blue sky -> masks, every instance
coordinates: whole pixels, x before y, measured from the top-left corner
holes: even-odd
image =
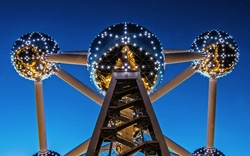
[[[189,49],[195,38],[206,30],[217,29],[225,31],[234,37],[240,48],[240,57],[239,62],[231,73],[225,77],[218,79],[217,92],[217,105],[215,135],[215,146],[228,156],[247,155],[250,143],[250,89],[249,52],[250,20],[250,4],[248,0],[229,1],[224,0],[220,1],[181,0],[169,1],[158,0],[154,1],[146,0],[136,0],[119,1],[115,0],[97,1],[77,0],[65,1],[53,0],[33,1],[27,0],[0,1],[0,41],[1,45],[0,62],[2,69],[0,75],[0,156],[23,156],[32,155],[39,150],[38,141],[35,103],[33,82],[20,77],[14,69],[10,62],[10,50],[15,41],[23,34],[34,31],[45,32],[56,40],[62,51],[77,50],[87,50],[95,36],[100,32],[111,25],[122,22],[129,22],[136,23],[148,29],[156,35],[165,49]],[[48,148],[63,155],[87,139],[91,136],[101,107],[89,99],[57,77],[53,76],[43,82]],[[164,134],[191,152],[206,145],[206,141],[207,102],[208,94],[208,79],[197,73],[153,104],[160,125]],[[85,66],[69,65],[61,65],[61,67],[79,79],[94,90],[96,88],[89,82],[89,74]],[[188,67],[192,62],[179,64],[167,65],[163,84]]]

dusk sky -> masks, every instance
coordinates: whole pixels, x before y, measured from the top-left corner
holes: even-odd
[[[1,69],[0,80],[0,156],[30,156],[39,151],[34,88],[34,82],[23,78],[17,73],[11,63],[10,56],[10,51],[15,41],[24,34],[35,31],[46,33],[56,40],[60,47],[61,51],[88,50],[92,41],[101,31],[114,24],[124,22],[130,22],[138,24],[148,29],[158,37],[162,44],[164,49],[190,49],[191,45],[195,38],[205,31],[213,29],[222,30],[233,36],[240,49],[240,55],[239,62],[230,74],[217,80],[217,101],[215,135],[215,147],[220,150],[227,156],[249,156],[250,140],[250,62],[249,41],[250,31],[250,0],[230,0],[171,0],[122,0],[72,0],[68,1],[50,0],[37,1],[25,0],[0,1],[0,43],[1,47],[0,60]],[[78,91],[54,75],[43,81],[44,100],[48,149],[53,150],[63,155],[68,152],[87,139],[91,137],[101,107]],[[171,139],[192,153],[197,149],[206,145],[207,112],[208,98],[208,78],[197,73],[152,104],[163,133]],[[62,68],[83,82],[94,90],[97,89],[89,82],[89,73],[85,66],[59,64]],[[159,87],[190,66],[192,62],[166,65],[163,82]]]

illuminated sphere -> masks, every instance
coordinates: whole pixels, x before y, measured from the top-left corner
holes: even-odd
[[[164,70],[164,52],[161,44],[157,37],[147,29],[141,26],[135,24],[129,23],[119,23],[111,26],[102,31],[93,41],[90,46],[88,56],[88,69],[90,73],[90,78],[91,80],[100,92],[100,93],[105,94],[106,92],[112,77],[112,73],[114,70],[125,71],[140,71],[143,83],[148,93],[151,93],[162,79]]]
[[[201,147],[203,148],[200,148],[194,151],[192,155],[195,156],[225,156],[225,154],[224,154],[219,150],[215,148],[211,148],[211,149],[205,147]]]
[[[46,54],[55,53],[60,53],[60,49],[56,41],[46,34],[38,32],[33,32],[24,35],[19,38],[14,44],[11,51],[11,60],[14,67],[19,74],[25,78],[35,81],[38,80],[42,80],[47,78],[53,73],[52,69],[55,65],[55,63],[45,61],[45,56]]]
[[[62,156],[60,154],[54,151],[48,150],[45,152],[38,152],[32,156]]]
[[[203,60],[194,61],[195,65],[199,65],[199,72],[204,75],[208,77],[214,76],[212,77],[218,78],[230,73],[238,61],[239,57],[239,49],[237,44],[233,38],[233,37],[228,34],[225,32],[217,30],[212,30],[203,33],[197,37],[191,46],[191,52],[195,52],[204,53],[206,54],[206,58]]]

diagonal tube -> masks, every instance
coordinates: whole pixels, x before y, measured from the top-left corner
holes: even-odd
[[[37,114],[38,130],[39,144],[40,148],[40,152],[46,152],[47,150],[46,132],[45,122],[44,107],[43,92],[43,88],[42,81],[35,81],[34,84],[35,88],[36,106]]]
[[[186,69],[181,73],[172,79],[168,82],[153,93],[149,96],[149,97],[151,101],[151,103],[155,102],[158,99],[177,86],[191,76],[196,72],[198,66],[193,65],[191,66]]]
[[[214,146],[214,137],[215,121],[216,104],[216,93],[217,83],[217,79],[213,77],[210,77],[209,82],[209,90],[208,107],[208,111],[207,128],[207,142],[206,144],[207,148],[213,148]]]
[[[182,147],[176,143],[166,136],[164,136],[164,139],[168,147],[169,148],[181,156],[192,156],[192,154]],[[147,134],[150,134],[148,133],[150,132],[146,131]],[[173,154],[174,156],[174,153]]]
[[[205,58],[206,56],[206,55],[202,53],[186,52],[180,52],[176,53],[169,53],[165,54],[165,64],[170,64],[179,63],[192,61],[197,60],[201,60]]]
[[[181,156],[192,156],[192,154],[182,147],[167,137],[165,135],[164,139],[165,137],[165,141],[169,148]]]
[[[58,69],[54,69],[55,73],[55,75],[56,75],[63,80],[82,93],[91,99],[95,102],[100,105],[102,105],[104,98],[100,95],[94,91],[77,79],[62,69],[60,68],[56,68]]]
[[[87,65],[87,53],[75,53],[71,52],[73,53],[69,53],[55,54],[49,54],[45,56],[47,57],[45,57],[47,61],[51,62],[62,63],[68,64],[83,65]]]
[[[178,156],[180,155],[170,152],[170,155],[173,156]]]
[[[79,155],[88,149],[88,148],[90,141],[91,138],[88,139],[84,142],[79,145],[72,150],[66,154],[64,155],[67,156],[78,156]]]

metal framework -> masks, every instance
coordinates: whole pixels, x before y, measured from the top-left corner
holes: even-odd
[[[55,63],[62,63],[83,65],[90,68],[88,59],[92,59],[91,51],[84,51],[60,52],[58,45],[51,37],[42,33],[36,33],[26,34],[16,41],[12,49],[12,61],[15,68],[20,75],[26,78],[34,81],[37,113],[38,133],[40,149],[34,156],[60,156],[57,152],[47,150],[46,131],[44,116],[44,109],[42,80],[49,77],[53,73],[91,99],[102,107],[92,138],[88,139],[64,155],[67,156],[73,156],[80,155],[87,151],[86,156],[95,156],[104,151],[108,150],[110,155],[113,148],[120,155],[131,155],[139,151],[146,155],[181,156],[193,156],[204,155],[223,156],[225,155],[214,147],[215,116],[216,104],[216,93],[217,79],[231,71],[238,60],[239,52],[237,45],[231,36],[221,31],[211,31],[203,33],[193,43],[190,50],[178,50],[166,49],[162,50],[162,56],[166,58],[162,65],[157,62],[154,66],[157,70],[162,68],[167,64],[194,61],[193,64],[153,93],[148,96],[147,91],[154,87],[153,80],[147,81],[142,79],[140,69],[144,66],[137,67],[138,62],[144,62],[138,58],[148,54],[147,50],[143,50],[144,54],[139,53],[141,50],[137,44],[134,50],[131,45],[127,45],[131,40],[126,36],[129,26],[133,27],[133,32],[137,27],[125,23],[114,29],[120,32],[120,27],[124,25],[125,31],[125,37],[120,39],[123,44],[119,51],[124,50],[124,47],[130,47],[119,55],[115,66],[123,69],[123,65],[130,64],[134,71],[128,70],[114,70],[111,77],[106,73],[106,79],[112,78],[104,98],[81,82],[73,76],[56,65]],[[151,104],[194,74],[200,72],[209,78],[208,114],[207,129],[207,141],[206,146],[197,150],[192,153],[162,134],[161,130],[153,110]],[[155,53],[144,58],[155,61],[162,59],[156,51]],[[99,36],[97,44],[102,44],[99,39],[106,36],[113,37],[111,33],[107,35],[106,31]],[[146,42],[146,38],[152,38],[155,36],[145,30],[146,36],[142,41]],[[98,65],[96,61],[90,67],[98,73]],[[117,48],[110,48],[107,53],[113,54]],[[152,83],[148,90],[144,88],[148,82]],[[160,43],[153,46],[152,52],[159,47]],[[106,53],[99,57],[105,59]],[[145,69],[144,78],[148,76]],[[173,153],[169,152],[168,148],[175,152]],[[105,63],[101,58],[100,64]],[[158,42],[156,39],[150,43]],[[142,36],[138,28],[139,36]],[[157,77],[157,71],[155,71],[156,75],[152,75]],[[92,56],[96,58],[96,53]],[[112,70],[105,70],[109,72]],[[154,56],[158,59],[153,58]],[[137,40],[132,41],[137,42]]]
[[[86,156],[97,156],[99,153],[103,142],[109,142],[110,146],[109,153],[112,151],[113,143],[116,143],[115,147],[117,152],[122,156],[129,155],[133,154],[139,151],[147,155],[159,155],[170,156],[169,152],[159,125],[154,112],[150,101],[148,97],[139,72],[124,72],[114,72],[112,78],[109,89],[108,90],[93,134],[87,151]],[[150,139],[148,139],[144,136],[146,132],[150,135]]]

